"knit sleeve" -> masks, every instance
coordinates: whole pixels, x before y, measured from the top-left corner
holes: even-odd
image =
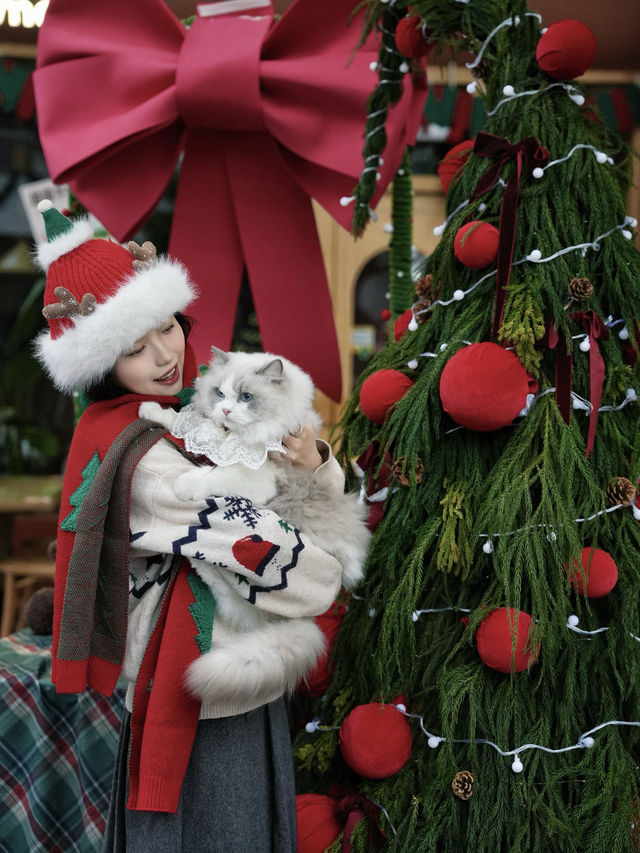
[[[339,464],[333,455],[330,444],[322,439],[316,439],[316,443],[322,459],[322,464],[317,468],[313,474],[313,478],[316,484],[324,488],[329,495],[333,494],[338,495],[343,493],[345,484],[345,476]]]
[[[163,553],[185,556],[206,576],[206,568],[210,565],[229,573],[227,579],[247,601],[275,615],[291,618],[310,617],[324,612],[336,598],[341,584],[342,566],[336,558],[315,546],[296,529],[272,512],[256,506],[247,499],[235,496],[207,498],[201,501],[183,501],[176,498],[172,486],[176,478],[192,468],[192,463],[166,441],[161,440],[139,462],[132,481],[130,519],[131,554],[141,556]]]

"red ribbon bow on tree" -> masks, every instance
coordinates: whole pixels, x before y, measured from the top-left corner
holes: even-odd
[[[526,166],[530,172],[535,168],[544,166],[548,161],[550,154],[534,137],[527,137],[513,144],[506,139],[488,133],[478,132],[472,152],[479,156],[491,158],[495,161],[484,173],[470,197],[471,201],[477,199],[495,185],[506,165],[512,162],[513,168],[507,179],[501,204],[497,264],[495,305],[492,329],[492,338],[497,338],[504,310],[514,248],[519,190],[523,170]]]
[[[570,313],[569,318],[579,324],[586,330],[589,342],[590,397],[591,411],[589,415],[589,423],[586,446],[586,457],[590,454],[594,445],[598,416],[598,412],[602,396],[605,371],[604,361],[598,347],[598,340],[608,340],[610,333],[608,327],[593,310]],[[555,396],[558,407],[565,421],[570,424],[571,407],[572,365],[572,353],[567,347],[565,339],[561,339],[556,328],[550,322],[546,335],[546,343],[552,349],[558,347],[556,362],[556,389]]]
[[[372,39],[351,57],[360,35],[361,17],[352,15],[356,0],[323,0],[321,15],[316,0],[297,0],[273,26],[273,6],[253,14],[229,14],[197,18],[188,30],[160,0],[52,0],[39,35],[37,68],[34,79],[40,135],[51,176],[57,181],[68,181],[80,201],[121,241],[137,232],[161,196],[183,154],[168,251],[186,264],[200,289],[192,341],[198,360],[208,360],[211,343],[226,349],[230,346],[243,267],[247,267],[264,348],[286,356],[309,371],[319,387],[336,400],[340,395],[340,367],[332,311],[310,197],[317,199],[339,223],[349,228],[352,211],[340,205],[341,196],[350,195],[362,169],[361,153],[367,98],[376,83],[369,64],[377,58],[377,46]],[[376,203],[398,166],[406,145],[413,141],[422,113],[426,88],[424,76],[407,85],[401,101],[390,111],[381,177],[372,204]]]

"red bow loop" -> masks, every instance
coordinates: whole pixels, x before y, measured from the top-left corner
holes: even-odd
[[[376,843],[383,843],[387,837],[380,825],[380,819],[381,807],[360,793],[349,793],[341,798],[337,804],[337,813],[342,819],[346,819],[343,838],[342,853],[351,853],[351,835],[357,824],[364,818],[368,819],[369,829],[369,839],[368,843],[369,849],[375,835]]]
[[[262,44],[269,22],[268,17],[258,20],[235,16],[225,16],[218,19],[197,18],[186,32],[179,56],[176,73],[176,103],[181,118],[187,126],[234,131],[265,131],[260,81],[260,59]]]
[[[605,365],[597,341],[602,340],[607,340],[610,335],[609,329],[601,318],[592,310],[574,312],[569,315],[571,319],[580,324],[588,334],[589,343],[590,403],[592,407],[589,417],[589,423],[586,447],[586,457],[590,454],[594,446],[599,407],[601,403],[605,372]]]

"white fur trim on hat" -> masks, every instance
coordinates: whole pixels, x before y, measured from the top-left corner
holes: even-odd
[[[87,217],[75,221],[71,229],[50,241],[39,244],[36,251],[36,260],[41,269],[46,273],[51,263],[94,237],[94,227]]]
[[[48,331],[42,331],[35,341],[35,354],[46,368],[54,383],[61,391],[70,392],[75,388],[85,388],[101,380],[115,365],[118,358],[129,351],[137,340],[166,321],[171,315],[184,309],[197,295],[195,287],[190,281],[186,270],[178,261],[161,257],[149,267],[136,273],[121,284],[117,292],[105,302],[97,304],[93,312],[73,319],[73,326],[67,328],[57,339],[52,339]]]

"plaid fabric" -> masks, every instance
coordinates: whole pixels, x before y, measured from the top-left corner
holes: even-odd
[[[29,628],[0,639],[0,852],[12,853],[92,853],[101,849],[108,811],[113,769],[126,688],[119,683],[111,697],[106,698],[91,688],[80,694],[57,694],[50,680],[51,638],[34,635]]]

